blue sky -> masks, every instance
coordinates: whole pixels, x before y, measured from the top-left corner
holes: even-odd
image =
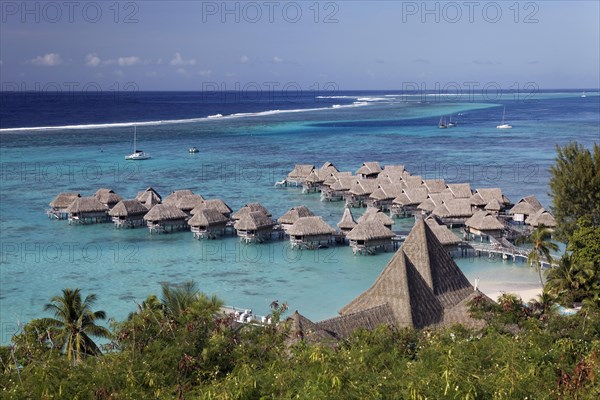
[[[496,1],[451,2],[373,1],[267,1],[245,2],[200,1],[62,2],[26,2],[1,0],[0,70],[3,89],[34,90],[46,87],[119,89],[131,81],[140,90],[202,90],[214,85],[231,90],[258,87],[281,87],[295,83],[303,88],[320,87],[332,81],[339,90],[364,89],[401,89],[417,84],[427,89],[454,85],[478,87],[494,84],[506,89],[520,87],[532,82],[540,88],[599,88],[600,81],[600,1],[544,1],[530,2]]]

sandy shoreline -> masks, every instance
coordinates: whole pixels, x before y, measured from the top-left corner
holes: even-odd
[[[495,301],[502,293],[511,293],[520,296],[523,301],[527,302],[533,299],[537,299],[542,290],[541,286],[539,284],[523,283],[481,282],[479,284],[479,290]]]

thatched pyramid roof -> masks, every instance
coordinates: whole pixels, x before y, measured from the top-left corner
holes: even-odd
[[[251,212],[259,211],[269,217],[271,216],[271,214],[266,207],[259,203],[250,203],[245,205],[232,215],[232,219],[237,220],[241,219],[244,215],[246,215]]]
[[[339,311],[341,315],[346,315],[388,304],[397,326],[411,326],[417,328],[443,324],[445,312],[450,311],[473,293],[474,289],[449,254],[443,247],[429,226],[422,220],[418,220],[403,244],[371,287]],[[474,323],[469,316],[459,313],[465,323]]]
[[[319,216],[310,216],[306,217],[301,217],[288,229],[287,234],[295,236],[303,236],[326,235],[330,235],[335,233],[335,229],[328,224]]]
[[[76,213],[97,212],[108,211],[107,206],[99,201],[94,195],[90,197],[79,197],[74,200],[65,210],[69,213]]]
[[[543,208],[541,208],[532,215],[527,218],[525,222],[532,226],[537,227],[542,225],[549,228],[555,228],[557,224],[555,218],[547,211]]]
[[[317,174],[320,180],[323,181],[327,178],[333,173],[338,172],[338,169],[330,162],[326,162],[317,170]]]
[[[482,231],[503,230],[504,226],[495,216],[486,211],[477,211],[474,215],[465,221],[465,226],[473,228]]]
[[[168,204],[175,204],[180,210],[188,211],[193,209],[204,202],[204,198],[198,194],[190,194],[186,195],[182,195],[173,202],[166,203]]]
[[[440,224],[436,217],[430,216],[425,219],[426,222],[442,245],[455,245],[461,242],[461,239],[448,229],[446,225]]]
[[[440,193],[446,189],[446,184],[444,179],[425,179],[427,180],[423,180],[423,184],[427,189],[429,194],[430,193]]]
[[[343,229],[350,229],[354,228],[357,224],[351,212],[350,208],[345,208],[344,211],[341,221],[337,224],[338,228]]]
[[[458,183],[456,184],[447,184],[447,189],[446,187],[445,192],[451,193],[455,198],[465,198],[470,199],[473,194],[469,183]]]
[[[180,190],[177,190],[173,191],[170,195],[165,198],[163,202],[165,204],[176,204],[176,203],[181,197],[189,195],[193,195],[192,191],[188,189],[184,189]]]
[[[406,188],[411,189],[421,188],[422,187],[426,189],[428,189],[423,186],[423,181],[421,176],[417,175],[406,175],[406,173],[403,177],[403,181],[404,183]]]
[[[317,323],[315,326],[337,340],[343,340],[349,338],[356,329],[364,329],[371,330],[381,325],[386,325],[393,326],[395,321],[390,307],[388,303],[355,313],[340,316],[322,321]]]
[[[188,225],[193,226],[209,226],[214,225],[225,224],[230,220],[220,212],[213,208],[199,210],[189,221],[188,219]]]
[[[485,210],[492,211],[499,211],[502,209],[502,205],[495,199],[492,199],[484,208]]]
[[[285,320],[290,324],[290,341],[292,344],[302,340],[308,343],[323,343],[335,341],[334,337],[324,330],[319,328],[316,324],[296,311]]]
[[[368,221],[357,224],[346,236],[349,240],[366,240],[389,239],[394,237],[395,235],[392,231],[380,222],[376,221]]]
[[[533,215],[537,211],[542,208],[542,205],[534,195],[530,195],[523,198],[518,201],[509,211],[510,215],[516,214]]]
[[[480,188],[482,189],[477,189],[475,193],[471,196],[470,200],[472,205],[479,206],[485,206],[490,202],[495,199],[501,204],[505,205],[510,203],[510,201],[507,197],[502,194],[502,190],[499,188]]]
[[[109,211],[109,215],[115,217],[126,217],[144,215],[149,211],[140,201],[136,199],[130,200],[122,200],[118,203]]]
[[[54,208],[65,208],[69,206],[75,199],[80,197],[82,196],[78,193],[68,192],[63,192],[59,194],[58,194],[54,200],[49,203],[50,206]]]
[[[302,205],[302,206],[293,207],[278,219],[278,223],[288,224],[292,224],[296,222],[299,218],[304,217],[315,216],[307,207]]]
[[[102,188],[97,190],[94,196],[95,197],[102,203],[105,204],[115,204],[122,200],[122,197],[115,193],[112,189]]]
[[[264,212],[260,211],[251,211],[244,215],[236,222],[234,226],[236,230],[242,230],[246,231],[251,230],[257,230],[263,228],[268,228],[274,226],[275,222],[268,216]]]
[[[223,200],[219,199],[209,199],[199,204],[193,209],[191,210],[191,214],[194,215],[203,209],[215,209],[224,215],[228,215],[233,211]]]
[[[136,199],[140,201],[145,207],[150,208],[155,205],[161,203],[162,198],[152,187],[148,187],[145,191],[137,192]]]
[[[393,219],[386,214],[382,212],[377,208],[369,207],[361,217],[357,221],[359,224],[364,222],[373,221],[379,222],[387,227],[391,227],[395,222]]]
[[[187,218],[187,215],[181,210],[172,204],[166,204],[158,204],[151,208],[150,211],[142,218],[146,221],[150,221],[154,222],[174,220],[178,220]]]
[[[364,175],[379,174],[382,170],[381,166],[380,166],[379,162],[364,162],[362,165],[356,172],[357,176],[359,174]]]

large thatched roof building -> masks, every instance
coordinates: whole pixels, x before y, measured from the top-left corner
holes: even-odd
[[[151,233],[157,232],[158,233],[165,233],[170,231],[183,230],[188,228],[187,222],[188,215],[173,204],[163,204],[156,204],[143,218],[147,225]]]
[[[65,210],[68,214],[69,224],[81,224],[105,222],[109,222],[108,212],[109,210],[107,206],[99,201],[94,195],[90,197],[77,197]]]
[[[198,210],[188,221],[188,224],[191,228],[194,238],[201,239],[215,239],[223,235],[224,235],[227,224],[230,219],[214,208],[206,208]]]
[[[287,232],[290,237],[291,248],[315,249],[324,244],[328,244],[331,242],[333,233],[335,233],[335,229],[329,225],[319,216],[307,216],[299,218],[291,225],[287,231]]]
[[[468,301],[482,294],[474,289],[428,225],[422,220],[418,220],[403,244],[371,287],[339,311],[342,316],[350,316],[362,313],[369,313],[376,307],[382,307],[381,311],[387,313],[395,326],[407,326],[417,328],[433,327],[460,323],[467,326],[481,326],[482,322],[471,318],[468,309]]]
[[[122,200],[118,203],[109,211],[109,215],[117,228],[133,228],[137,226],[143,226],[144,222],[143,218],[146,213],[148,213],[148,209],[137,199],[133,199],[131,200]]]
[[[380,250],[387,251],[392,250],[392,239],[395,235],[391,230],[378,221],[368,221],[357,224],[346,236],[354,253],[355,254],[373,254]]]

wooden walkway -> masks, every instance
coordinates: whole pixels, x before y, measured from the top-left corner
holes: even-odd
[[[504,260],[511,258],[515,263],[518,257],[526,262],[530,252],[530,250],[517,247],[504,239],[502,243],[488,243],[466,242],[462,242],[459,248],[467,250],[472,250],[476,256],[480,256],[483,254],[487,254],[491,257],[496,256],[501,256]],[[556,266],[557,265],[554,261],[551,265],[546,258],[541,257],[541,261],[542,267]]]

